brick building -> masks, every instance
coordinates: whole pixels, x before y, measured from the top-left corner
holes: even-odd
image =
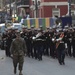
[[[30,13],[31,17],[52,17],[56,15],[60,17],[60,16],[69,15],[69,5],[68,0],[34,0],[30,0],[30,4],[31,12]],[[71,5],[71,14],[75,15],[75,9],[74,11],[75,7],[75,5],[73,2]],[[37,1],[37,3],[35,2]],[[35,5],[37,4],[37,6]]]

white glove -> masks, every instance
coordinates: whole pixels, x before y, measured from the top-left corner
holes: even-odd
[[[11,53],[11,58],[13,58],[13,55]]]

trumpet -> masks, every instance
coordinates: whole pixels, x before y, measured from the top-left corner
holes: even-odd
[[[38,33],[35,37],[31,38],[34,40],[41,36],[42,34],[43,33]]]

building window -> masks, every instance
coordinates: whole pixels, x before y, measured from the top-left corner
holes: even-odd
[[[53,8],[52,11],[52,15],[53,17],[56,16],[60,17],[60,9],[56,8]]]
[[[72,16],[75,15],[75,10],[71,10],[71,14]]]

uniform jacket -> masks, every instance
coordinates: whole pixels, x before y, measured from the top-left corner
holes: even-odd
[[[16,55],[24,55],[27,49],[26,46],[25,40],[21,38],[17,39],[15,39],[12,41],[10,49],[11,53],[11,54]]]

